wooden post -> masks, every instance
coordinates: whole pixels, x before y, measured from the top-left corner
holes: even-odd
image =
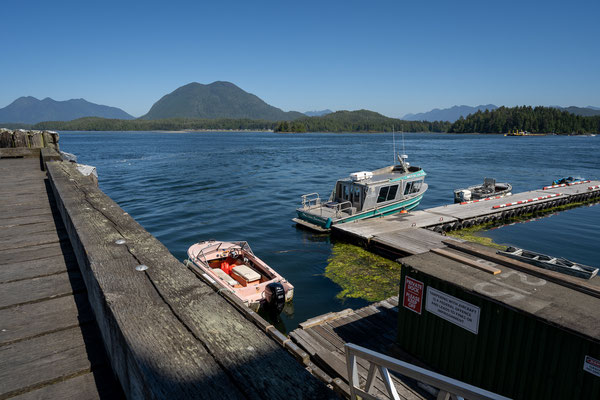
[[[29,137],[30,148],[42,148],[43,146],[43,141],[42,132],[38,131],[31,131]]]
[[[13,139],[13,135],[12,131],[8,130],[2,130],[0,133],[0,148],[10,148],[14,147]]]
[[[28,146],[28,138],[27,131],[23,130],[17,130],[13,132],[14,147],[17,148],[23,148],[21,147],[27,148]]]

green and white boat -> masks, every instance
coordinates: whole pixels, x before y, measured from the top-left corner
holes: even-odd
[[[399,163],[370,172],[363,171],[350,174],[350,177],[338,180],[328,200],[323,202],[318,193],[313,193],[302,195],[302,206],[296,210],[298,217],[292,220],[298,224],[317,231],[326,232],[334,225],[368,218],[384,216],[411,210],[419,204],[428,186],[424,181],[426,174],[424,170],[417,166],[412,166],[406,161],[407,155],[398,156]]]

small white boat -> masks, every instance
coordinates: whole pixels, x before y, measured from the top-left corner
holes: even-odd
[[[216,286],[230,291],[250,308],[257,312],[261,308],[272,314],[280,314],[285,304],[293,299],[294,287],[285,279],[254,254],[246,241],[232,242],[209,240],[194,244],[188,250],[188,258],[186,265],[198,275],[203,276]]]
[[[493,197],[502,197],[511,195],[512,185],[508,183],[497,183],[495,179],[491,178],[484,178],[484,184],[471,186],[465,189],[458,189],[454,190],[454,202],[457,203],[476,200]]]
[[[598,268],[572,262],[563,258],[559,258],[519,248],[510,247],[505,251],[498,251],[497,253],[511,258],[551,270],[586,279],[590,279],[598,274]]]

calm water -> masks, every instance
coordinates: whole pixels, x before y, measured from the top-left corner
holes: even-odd
[[[363,300],[338,300],[335,296],[341,289],[323,275],[332,246],[327,237],[317,236],[296,228],[291,221],[302,194],[316,191],[327,198],[336,180],[358,170],[371,170],[393,163],[392,134],[299,134],[204,132],[200,133],[116,132],[89,133],[65,132],[60,137],[61,150],[77,154],[80,163],[97,166],[101,189],[169,248],[178,259],[183,260],[190,245],[204,239],[247,240],[255,252],[296,286],[293,314],[281,316],[288,331],[312,316],[366,304]],[[572,176],[600,179],[600,137],[507,137],[492,135],[405,134],[404,142],[409,161],[424,168],[428,174],[429,189],[419,209],[451,203],[453,189],[479,183],[486,176],[513,183],[513,192],[538,189],[559,177]],[[600,205],[571,210],[536,221],[496,229],[488,233],[494,240],[569,258],[590,265],[598,265],[600,234]],[[402,149],[402,138],[396,134],[396,148]]]

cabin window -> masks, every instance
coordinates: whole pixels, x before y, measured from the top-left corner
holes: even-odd
[[[406,195],[419,192],[421,188],[423,180],[421,180],[417,181],[407,182],[405,187],[404,194]]]
[[[393,185],[395,186],[391,186],[388,193],[387,198],[388,202],[390,200],[394,200],[396,197],[397,192],[398,188],[398,185]]]
[[[397,193],[398,185],[393,185],[395,186],[386,186],[381,188],[377,199],[377,203],[379,203],[395,199]]]
[[[350,187],[348,185],[344,185],[343,188],[343,199],[346,200],[350,200]]]
[[[414,181],[413,183],[412,192],[410,193],[416,193],[420,191],[423,181],[421,180],[417,181]]]

